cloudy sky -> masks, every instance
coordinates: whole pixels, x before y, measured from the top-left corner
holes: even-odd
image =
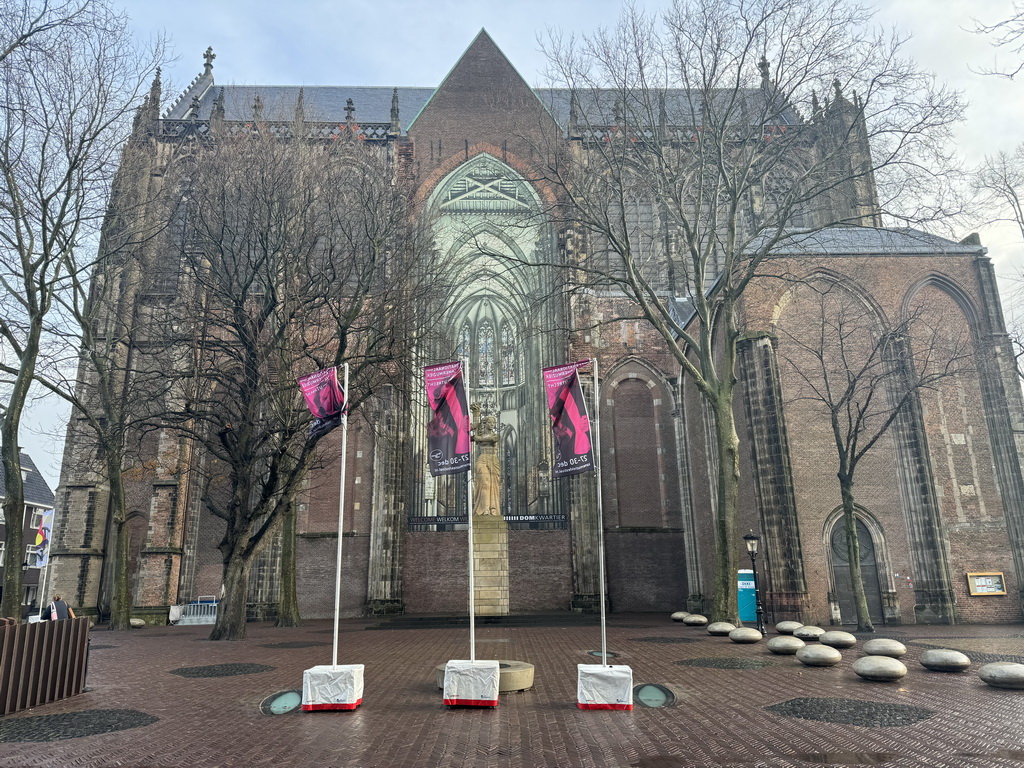
[[[202,54],[209,45],[216,51],[214,79],[221,84],[437,86],[480,29],[485,28],[529,83],[542,84],[545,61],[537,40],[550,28],[567,33],[588,33],[614,23],[623,4],[617,0],[391,0],[385,4],[348,0],[177,0],[165,3],[148,0],[126,0],[123,4],[140,39],[162,32],[170,38],[176,60],[164,69],[165,93],[182,88],[203,69]],[[882,0],[877,21],[912,35],[908,50],[925,67],[965,94],[971,105],[957,137],[965,162],[976,163],[987,153],[1011,149],[1024,138],[1024,83],[980,75],[976,72],[993,65],[995,53],[987,40],[970,32],[977,21],[992,22],[1010,14],[1012,0]],[[49,406],[29,414],[23,441],[53,489],[57,485],[63,427],[40,415],[54,413]],[[1015,229],[990,224],[979,230],[1001,274],[1011,275],[1024,264]],[[638,1],[638,5],[654,12],[669,5],[668,0]]]

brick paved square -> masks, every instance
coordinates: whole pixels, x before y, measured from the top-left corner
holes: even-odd
[[[851,672],[861,645],[845,651],[842,663],[832,668],[806,668],[792,657],[771,656],[763,643],[742,646],[656,615],[615,616],[608,625],[608,648],[633,669],[634,684],[661,683],[676,695],[676,705],[658,710],[638,706],[631,712],[581,711],[576,708],[576,664],[594,662],[588,652],[601,646],[597,626],[478,627],[477,657],[530,661],[537,669],[534,689],[501,696],[498,709],[446,709],[436,682],[435,665],[468,654],[468,630],[460,628],[367,631],[370,621],[345,620],[340,636],[339,663],[365,663],[364,703],[357,711],[261,715],[259,703],[274,692],[301,688],[303,669],[330,662],[330,646],[319,645],[330,622],[309,622],[300,629],[276,629],[266,624],[250,624],[248,639],[234,643],[206,641],[208,627],[153,627],[125,632],[93,631],[87,694],[0,719],[0,766],[328,766],[368,768],[428,766],[497,768],[522,766],[675,768],[679,766],[756,766],[865,765],[983,768],[1020,765],[1024,758],[1024,692],[992,689],[977,679],[977,662],[964,674],[927,672],[916,660],[927,647],[954,647],[986,656],[1024,657],[1024,629],[1020,625],[897,627],[899,639],[908,646],[908,676],[893,684],[866,683]],[[24,741],[55,736],[25,719],[100,710],[136,711],[137,728],[47,741]],[[806,699],[834,701],[822,705],[825,718],[874,709],[899,713],[904,705],[925,716],[906,725],[873,727],[782,715],[778,710],[806,711]],[[773,662],[760,668],[738,668],[678,664],[703,658]],[[182,677],[173,670],[216,665],[222,677]],[[112,723],[128,715],[105,715]]]

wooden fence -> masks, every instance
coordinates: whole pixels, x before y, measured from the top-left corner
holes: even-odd
[[[81,693],[85,684],[88,644],[89,618],[80,618],[72,620],[48,621],[31,624],[4,623],[0,628],[0,716],[70,697]]]

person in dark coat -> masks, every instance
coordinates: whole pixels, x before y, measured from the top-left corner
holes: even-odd
[[[58,593],[54,595],[53,600],[44,612],[43,619],[59,620],[72,619],[76,618],[73,609],[62,599],[62,595]]]

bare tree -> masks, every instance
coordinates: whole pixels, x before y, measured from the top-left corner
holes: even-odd
[[[183,231],[181,299],[171,311],[177,335],[174,353],[178,392],[164,417],[199,446],[206,460],[193,464],[205,508],[226,523],[222,542],[224,595],[210,639],[241,639],[245,631],[247,579],[251,564],[284,523],[293,536],[295,497],[315,456],[319,435],[309,436],[309,417],[295,385],[296,375],[348,362],[353,408],[399,372],[396,362],[407,353],[418,291],[428,270],[418,258],[427,250],[404,190],[395,183],[386,151],[348,139],[334,142],[307,139],[299,116],[288,140],[257,119],[244,126],[213,120],[213,138],[178,157],[175,175],[183,197],[179,218]],[[283,601],[285,623],[298,622],[294,593]]]
[[[966,329],[951,339],[926,325],[920,312],[915,311],[887,326],[868,301],[828,276],[813,277],[796,288],[794,297],[803,308],[800,321],[792,331],[785,325],[779,327],[779,352],[792,384],[790,402],[808,401],[819,407],[821,417],[829,422],[837,456],[837,476],[842,503],[845,536],[859,631],[873,631],[861,570],[854,487],[857,468],[925,389],[935,388],[942,380],[961,372],[969,363]]]
[[[1024,68],[1024,62],[1019,61],[1024,51],[1024,4],[1019,0],[1015,0],[1012,5],[1012,10],[1007,18],[988,24],[979,21],[975,23],[974,32],[990,37],[994,48],[1006,50],[1015,57],[1018,61],[1007,68],[997,63],[981,71],[985,74],[996,75],[1013,80]]]
[[[1007,222],[1016,227],[1021,237],[1020,243],[1024,243],[1024,144],[1017,146],[1012,153],[1000,152],[986,157],[973,176],[973,185],[980,195],[979,208],[992,214],[989,220],[993,222]],[[1010,314],[1007,324],[1014,353],[1018,377],[1024,382],[1024,320],[1021,310],[1024,305],[1021,283],[1024,275],[1018,268],[1015,275],[1009,278],[1012,286],[1005,293]]]
[[[39,45],[40,50],[46,51],[46,46],[52,44],[51,40],[41,40],[36,38],[46,38],[48,33],[56,30],[85,29],[92,23],[88,0],[70,0],[54,2],[47,0],[41,2],[27,2],[16,0],[4,0],[0,5],[0,63],[18,50]]]
[[[69,289],[69,278],[95,259],[95,236],[100,226],[120,149],[129,131],[133,113],[155,68],[160,50],[142,50],[132,42],[126,17],[104,2],[11,6],[13,16],[4,16],[4,56],[0,63],[0,339],[3,349],[3,412],[0,418],[0,448],[7,494],[4,502],[7,552],[21,552],[23,495],[18,446],[22,415],[33,382],[41,370],[54,339],[47,334],[57,297]],[[18,567],[5,568],[3,601],[0,614],[20,616],[21,573]]]
[[[737,511],[739,482],[739,441],[734,420],[737,344],[743,336],[742,294],[772,250],[792,236],[839,224],[880,226],[885,215],[907,222],[941,218],[950,213],[948,129],[961,115],[960,101],[907,61],[899,35],[870,29],[871,14],[859,6],[815,0],[678,0],[666,14],[654,19],[630,7],[616,27],[579,40],[552,36],[547,44],[552,80],[568,92],[569,151],[550,150],[554,159],[543,175],[562,197],[561,221],[582,243],[572,264],[587,290],[621,297],[616,311],[604,313],[609,319],[638,318],[650,322],[707,405],[713,441],[716,510],[713,618],[736,620]]]

